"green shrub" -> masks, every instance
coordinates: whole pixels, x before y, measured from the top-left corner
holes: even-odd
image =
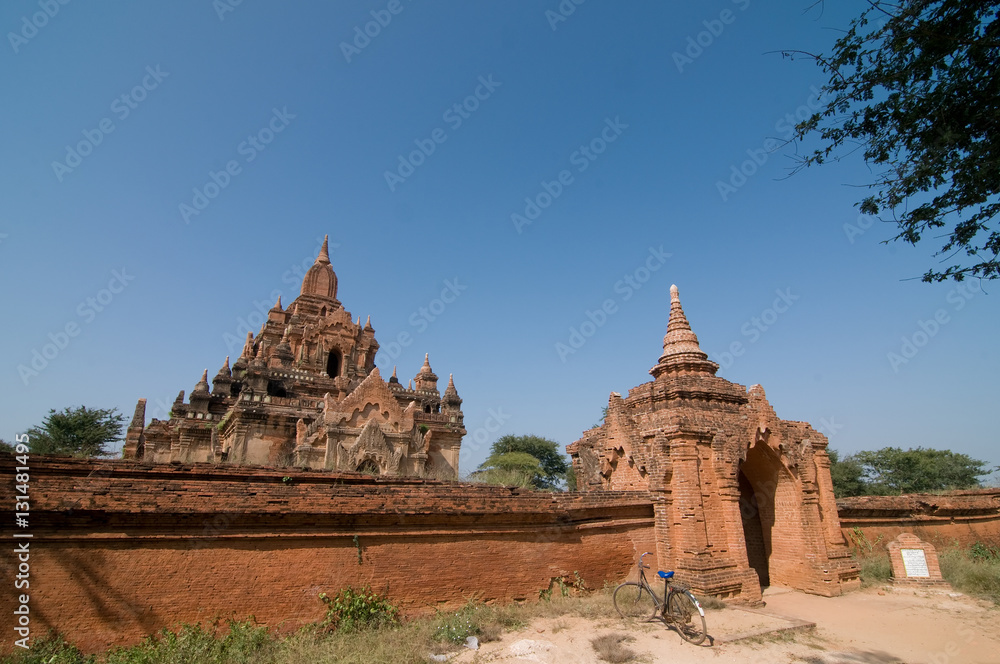
[[[524,626],[525,621],[521,607],[513,606],[498,607],[486,605],[480,602],[471,601],[460,609],[452,612],[439,612],[434,618],[433,640],[457,644],[463,644],[468,636],[477,636],[481,642],[497,641],[505,630],[519,629]]]
[[[971,546],[968,554],[972,560],[978,562],[993,562],[1000,561],[1000,547],[988,545],[978,541]]]
[[[323,592],[318,596],[327,606],[326,615],[321,627],[327,630],[353,631],[369,629],[377,629],[394,625],[399,623],[399,610],[386,599],[373,591],[369,585],[359,590],[348,587],[341,590],[332,599]]]
[[[434,638],[439,641],[460,644],[464,643],[469,636],[477,635],[479,631],[478,622],[473,620],[473,613],[463,610],[458,612],[440,614],[439,619],[440,623],[435,630]]]
[[[61,635],[51,633],[40,639],[29,639],[29,650],[24,650],[19,647],[14,648],[15,652],[10,655],[0,658],[0,663],[5,664],[92,664],[94,661],[93,657],[85,657],[77,647],[67,642]]]
[[[105,664],[260,664],[270,661],[277,644],[266,627],[254,625],[252,619],[245,621],[228,621],[228,631],[221,636],[216,629],[209,631],[200,624],[193,625],[187,624],[180,625],[175,631],[165,629],[135,646],[115,649],[108,654]]]
[[[863,587],[868,587],[874,585],[879,585],[888,582],[892,576],[892,572],[891,563],[887,553],[882,553],[858,556],[856,559],[860,567],[860,576]]]
[[[990,600],[1000,605],[1000,556],[995,548],[977,543],[967,551],[957,548],[946,549],[939,556],[942,576],[956,589],[967,594]]]

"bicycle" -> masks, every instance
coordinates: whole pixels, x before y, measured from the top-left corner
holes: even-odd
[[[646,552],[641,555],[637,565],[639,569],[639,582],[624,582],[614,590],[613,601],[616,609],[623,618],[644,618],[648,620],[660,615],[665,622],[674,626],[683,639],[695,645],[701,644],[707,636],[707,631],[703,608],[687,587],[670,582],[675,572],[658,571],[658,576],[664,580],[664,598],[662,602],[646,579],[645,572],[651,566],[643,564],[643,558],[652,552]]]

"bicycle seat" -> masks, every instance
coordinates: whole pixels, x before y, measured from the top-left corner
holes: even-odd
[[[674,571],[666,572],[660,570],[657,575],[661,578],[665,579],[669,579],[673,577],[674,575]]]

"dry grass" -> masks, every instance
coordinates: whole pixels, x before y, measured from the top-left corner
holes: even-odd
[[[951,548],[941,552],[939,558],[942,575],[955,589],[970,595],[989,600],[1000,605],[1000,551],[977,544],[971,549]]]
[[[635,652],[623,645],[623,643],[634,641],[634,637],[619,633],[610,633],[595,638],[591,640],[591,645],[601,660],[614,664],[620,664],[631,661],[637,657]]]
[[[728,608],[725,602],[711,595],[695,595],[700,605],[706,610],[720,610]]]
[[[864,554],[856,556],[856,561],[860,567],[860,575],[862,587],[868,587],[885,584],[889,582],[892,576],[891,563],[888,556],[888,552],[884,552]]]
[[[499,640],[505,632],[521,629],[537,618],[557,618],[552,632],[568,628],[568,623],[558,618],[573,616],[599,620],[617,618],[611,598],[611,590],[606,588],[592,593],[553,597],[549,600],[502,606],[494,606],[473,602],[459,609],[405,621],[401,624],[374,629],[329,632],[314,624],[282,638],[264,628],[245,623],[234,624],[233,629],[224,632],[208,627],[178,625],[171,633],[135,646],[93,657],[84,656],[69,644],[56,639],[34,643],[31,652],[0,657],[0,664],[175,664],[194,662],[201,664],[373,664],[406,664],[427,662],[428,655],[457,651],[467,635],[475,635],[482,642]]]

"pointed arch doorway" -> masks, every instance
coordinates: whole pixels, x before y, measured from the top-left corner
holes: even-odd
[[[804,571],[803,548],[806,535],[802,520],[801,488],[797,479],[782,462],[778,453],[769,447],[764,436],[752,444],[745,459],[739,465],[738,474],[740,494],[740,510],[748,563],[757,574],[762,589],[773,585],[797,587]]]

